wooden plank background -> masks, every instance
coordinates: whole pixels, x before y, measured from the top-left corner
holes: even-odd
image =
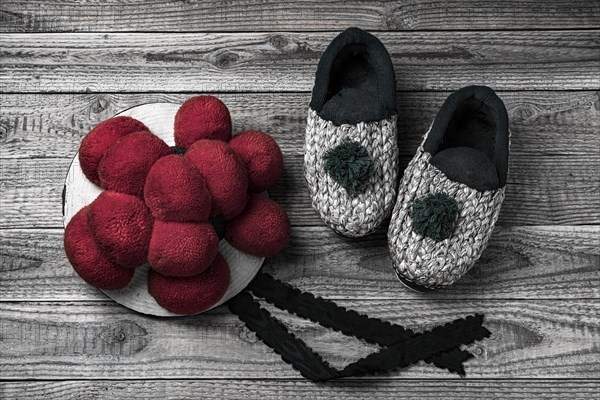
[[[40,35],[4,34],[2,42],[4,67],[12,72],[1,77],[0,85],[6,92],[188,92],[192,81],[194,91],[276,92],[297,91],[310,91],[319,57],[336,33],[332,32],[267,32],[256,33],[51,33]],[[382,32],[377,35],[385,44],[394,62],[398,90],[454,90],[474,82],[490,85],[499,90],[548,90],[597,89],[600,85],[598,48],[600,41],[596,30],[565,30],[561,31],[415,32]]]
[[[389,0],[368,2],[355,0],[341,2],[334,0],[281,2],[270,0],[251,1],[247,0],[224,1],[214,0],[157,0],[152,2],[152,7],[144,7],[147,2],[143,0],[91,0],[80,3],[76,1],[60,0],[51,2],[22,0],[5,0],[2,6],[3,30],[7,32],[124,31],[178,32],[183,31],[307,31],[342,30],[349,26],[358,26],[372,31],[427,30],[542,29],[599,28],[600,8],[597,2],[585,0],[539,0],[517,1],[475,0],[411,0],[402,2]]]
[[[0,7],[0,399],[39,399],[103,398],[118,399],[167,398],[319,399],[408,398],[480,399],[485,398],[597,398],[600,390],[600,2],[584,0],[492,1],[488,0],[324,1],[275,2],[270,0],[201,1],[139,0],[40,1],[6,0]],[[198,93],[215,93],[231,108],[235,130],[258,128],[272,133],[282,147],[286,163],[284,175],[270,193],[289,212],[294,231],[288,248],[265,264],[266,271],[301,288],[366,313],[421,330],[471,312],[484,312],[493,337],[468,347],[477,356],[467,364],[468,379],[460,379],[422,363],[387,376],[321,384],[304,381],[223,308],[198,317],[165,320],[136,314],[111,302],[76,276],[63,253],[60,195],[67,169],[82,137],[99,122],[130,106],[155,101],[180,102]],[[332,37],[349,25],[375,31],[391,53],[397,77],[401,165],[406,165],[440,105],[452,90],[474,83],[491,85],[508,106],[512,135],[510,171],[506,200],[490,245],[476,267],[452,288],[423,296],[400,286],[391,270],[384,228],[361,240],[343,239],[325,227],[311,207],[302,175],[302,147],[307,106],[317,61]],[[291,330],[339,367],[376,348],[267,307],[290,326]]]

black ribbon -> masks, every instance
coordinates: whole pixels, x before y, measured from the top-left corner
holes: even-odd
[[[464,376],[465,374],[463,363],[473,356],[469,352],[459,349],[460,345],[471,343],[489,336],[490,332],[482,325],[483,315],[469,316],[425,332],[416,334],[411,330],[398,325],[365,316],[337,305],[333,302],[299,290],[260,271],[247,288],[228,302],[229,309],[235,314],[266,344],[270,347],[303,376],[313,381],[325,381],[338,378],[382,373],[402,368],[422,360]],[[348,335],[384,346],[381,350],[350,364],[341,370],[332,367],[300,339],[295,337],[278,319],[272,316],[253,298],[252,293],[279,308]]]

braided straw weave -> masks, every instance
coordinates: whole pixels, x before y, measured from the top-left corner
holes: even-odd
[[[350,125],[346,124],[338,126],[329,121],[320,118],[314,110],[309,109],[304,150],[304,171],[313,206],[319,213],[321,218],[335,231],[345,236],[352,237],[364,236],[376,229],[391,212],[395,199],[398,174],[398,156],[396,115],[379,121]],[[342,186],[333,180],[324,169],[324,153],[340,144],[345,140],[356,141],[367,149],[374,162],[369,177],[360,192],[351,197]]]
[[[405,170],[397,200],[392,216],[388,233],[388,242],[393,265],[397,275],[418,285],[428,288],[435,288],[451,285],[471,269],[485,248],[499,214],[504,195],[504,188],[481,192],[460,183],[454,182],[447,178],[445,174],[430,164],[431,154],[426,153],[421,145]],[[459,212],[452,236],[442,241],[437,242],[432,239],[413,232],[410,212],[414,200],[430,193],[444,193],[453,198],[458,204]]]

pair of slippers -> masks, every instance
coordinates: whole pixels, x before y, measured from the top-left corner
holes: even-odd
[[[339,234],[349,237],[362,237],[374,231],[391,214],[388,236],[388,243],[394,268],[400,280],[413,289],[429,290],[453,284],[473,266],[486,246],[498,216],[504,196],[508,170],[509,138],[508,117],[504,104],[491,88],[483,86],[471,86],[460,89],[449,96],[442,106],[399,183],[397,130],[396,89],[394,72],[390,57],[382,43],[374,36],[357,28],[349,28],[334,39],[324,53],[319,63],[311,99],[306,131],[304,169],[312,202],[323,221]]]

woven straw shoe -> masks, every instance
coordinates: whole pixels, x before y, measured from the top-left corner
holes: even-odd
[[[378,227],[391,212],[396,194],[398,174],[398,156],[396,116],[395,79],[390,57],[381,42],[374,36],[357,28],[349,28],[334,39],[324,53],[319,62],[308,115],[305,144],[304,170],[313,206],[328,225],[339,234],[350,237],[360,237],[368,234]]]
[[[491,88],[480,86],[470,86],[453,93],[444,103],[416,154],[405,170],[392,216],[388,233],[388,242],[395,271],[402,282],[417,290],[428,290],[451,285],[471,269],[485,248],[499,214],[504,195],[508,169],[509,134],[507,113],[503,103]]]

